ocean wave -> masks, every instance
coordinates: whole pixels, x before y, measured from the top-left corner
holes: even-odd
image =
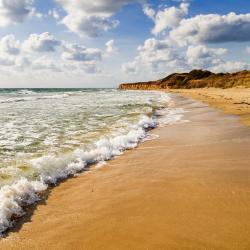
[[[11,185],[7,185],[1,188],[0,193],[0,235],[9,228],[13,226],[14,221],[14,217],[20,217],[25,214],[23,207],[34,203],[40,200],[38,193],[45,191],[48,186],[40,181],[29,181],[25,178],[21,178],[21,179],[17,181]]]
[[[111,159],[122,154],[125,150],[137,147],[138,143],[148,138],[152,140],[153,136],[149,136],[148,131],[158,126],[182,122],[184,110],[173,108],[163,108],[149,114],[145,111],[142,115],[138,115],[136,124],[131,125],[132,119],[121,125],[117,125],[119,129],[113,131],[107,136],[98,139],[86,148],[78,148],[71,152],[63,155],[57,154],[46,154],[40,157],[27,160],[30,169],[32,169],[33,176],[37,176],[36,180],[31,180],[23,176],[18,178],[15,174],[16,180],[11,184],[3,186],[0,190],[0,234],[3,234],[6,230],[14,225],[14,219],[25,215],[25,207],[40,200],[41,198],[40,194],[48,188],[48,185],[55,184],[59,181],[75,175],[89,167],[92,164],[99,166]],[[25,98],[48,99],[66,98],[69,94],[63,94],[20,97],[19,99]],[[164,103],[157,108],[164,106],[165,101],[169,102],[165,95],[162,95],[159,101]],[[120,104],[118,99],[116,106]],[[150,100],[152,106],[153,100]],[[129,115],[129,111],[125,114]]]
[[[26,206],[36,202],[40,199],[39,194],[47,189],[48,184],[54,184],[61,180],[73,175],[83,170],[91,164],[102,162],[102,163],[114,157],[122,154],[127,149],[131,149],[137,146],[139,142],[147,136],[147,130],[156,127],[156,122],[151,118],[144,116],[137,125],[132,126],[129,132],[124,135],[118,135],[112,138],[103,138],[96,142],[92,150],[86,151],[79,149],[75,150],[72,154],[67,155],[63,157],[57,157],[50,155],[31,160],[32,167],[41,173],[38,181],[30,181],[23,177],[11,185],[6,185],[0,189],[0,235],[9,228],[13,226],[13,219],[23,216],[25,213],[23,209]]]
[[[28,95],[33,94],[31,95],[38,94],[36,92],[28,89],[20,89],[22,90],[18,90],[16,93],[16,94],[23,95]]]
[[[69,97],[69,94],[57,94],[55,95],[41,96],[37,98],[38,100],[41,99],[58,99],[65,98]]]
[[[189,120],[184,120],[183,118],[186,111],[182,108],[164,108],[162,109],[156,110],[155,115],[156,116],[158,117],[158,124],[161,128],[162,127],[166,125],[170,125],[182,122],[186,122]]]
[[[8,103],[23,102],[32,101],[48,99],[58,99],[65,98],[69,97],[69,94],[57,94],[53,95],[38,96],[22,97],[16,97],[4,99],[1,100],[0,98],[0,103]]]

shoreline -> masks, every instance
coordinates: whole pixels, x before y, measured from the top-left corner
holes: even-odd
[[[154,114],[154,109],[161,109],[168,101],[168,96],[164,93],[146,93],[143,97],[139,92],[135,92],[130,96],[131,100],[126,96],[125,104],[132,104],[132,114],[123,119],[124,113],[128,112],[120,108],[116,107],[121,114],[123,120],[123,124],[119,125],[119,119],[114,119],[118,122],[113,126],[118,128],[114,129],[115,133],[106,133],[106,136],[97,136],[90,147],[78,147],[67,153],[56,156],[55,154],[51,156],[45,150],[45,154],[41,154],[41,157],[35,158],[33,164],[31,160],[31,168],[41,168],[40,178],[34,181],[25,177],[3,186],[0,194],[1,198],[0,207],[1,212],[0,227],[0,235],[5,235],[6,231],[14,226],[12,225],[23,216],[30,205],[38,202],[46,190],[58,185],[62,181],[66,180],[86,170],[92,165],[97,164],[98,167],[113,158],[122,154],[126,150],[134,148],[142,141],[147,138],[147,132],[157,126],[157,120]],[[153,112],[149,117],[146,113],[149,109],[138,109],[135,104],[133,107],[133,102],[151,104],[150,100],[146,101],[148,94],[156,98],[156,102],[149,110]],[[99,124],[103,124],[98,117],[95,122],[97,132]],[[171,114],[173,120],[178,120],[180,116],[179,114]],[[118,93],[115,91],[117,95],[122,97],[123,93]],[[79,142],[76,137],[74,143]],[[62,139],[62,147],[65,146]],[[50,135],[51,131],[45,134]],[[123,107],[119,103],[118,106]],[[82,123],[82,119],[78,122]],[[76,121],[78,116],[75,116]],[[112,129],[113,124],[110,124]],[[64,139],[69,139],[68,136]]]
[[[224,218],[222,225],[232,222],[236,223],[236,219],[243,223],[246,230],[250,229],[246,223],[249,218],[247,211],[250,207],[249,199],[250,185],[246,182],[250,169],[246,166],[250,159],[247,153],[250,146],[249,130],[238,123],[236,117],[228,116],[194,101],[181,97],[176,97],[177,102],[188,109],[187,119],[191,119],[191,124],[186,123],[157,128],[151,132],[161,135],[159,139],[142,143],[135,149],[126,152],[118,158],[110,161],[102,168],[67,180],[54,189],[44,203],[38,205],[30,222],[23,224],[19,232],[10,232],[8,238],[0,240],[0,249],[30,249],[34,247],[41,249],[48,247],[55,249],[75,249],[81,245],[86,249],[118,249],[127,249],[131,248],[142,249],[158,249],[162,247],[179,247],[183,246],[198,247],[227,247],[235,240],[234,244],[242,247],[250,244],[248,231],[241,236],[243,228],[233,224],[235,234],[229,238],[230,232],[226,227],[220,228],[223,232],[217,232],[220,236],[213,235],[211,229],[217,231],[215,218]],[[206,218],[210,227],[207,232],[204,223]],[[188,159],[191,153],[199,154],[194,156],[195,160]],[[189,232],[189,228],[194,222],[197,226]],[[238,172],[234,162],[239,162],[240,168]],[[219,190],[222,200],[215,197]],[[229,166],[229,171],[223,166],[225,161]],[[198,218],[195,213],[193,218],[189,217],[194,211],[198,213]],[[227,213],[235,216],[230,221]],[[199,168],[198,162],[204,166],[204,170]],[[209,164],[219,165],[219,170]],[[220,214],[219,208],[223,210],[227,214]],[[62,204],[67,205],[68,209],[62,208]],[[237,177],[230,174],[237,171]],[[212,154],[216,158],[213,162],[211,158]],[[243,219],[236,211],[241,211]],[[228,207],[231,200],[233,208]],[[234,195],[230,189],[233,185]],[[208,184],[216,185],[210,188]],[[203,198],[209,198],[209,203]],[[212,221],[211,215],[216,216]],[[219,179],[223,183],[216,183]],[[190,135],[184,132],[189,131]],[[64,236],[64,240],[59,239]]]

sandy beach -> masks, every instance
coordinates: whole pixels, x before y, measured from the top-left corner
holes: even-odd
[[[182,89],[168,90],[168,92],[178,93],[182,95],[196,99],[204,102],[209,104],[210,106],[221,109],[228,114],[240,115],[240,121],[246,126],[250,127],[250,88],[230,88],[226,89],[216,88],[198,88],[196,89]]]
[[[0,240],[0,249],[137,249],[250,249],[250,132],[248,128],[240,123],[238,116],[225,114],[220,110],[209,107],[205,104],[178,95],[173,97],[178,107],[182,107],[187,111],[184,118],[187,122],[155,129],[151,133],[159,135],[158,139],[153,140],[142,143],[138,148],[128,151],[123,155],[109,162],[103,167],[99,169],[92,169],[62,183],[51,191],[47,200],[40,204],[24,219],[26,223],[20,223],[16,229],[9,233],[8,237]],[[201,90],[205,92],[186,91],[184,95],[190,95],[209,103],[213,100],[209,95],[208,90]],[[242,111],[236,108],[248,107],[249,99],[249,90],[246,90],[248,100],[242,96],[238,102],[245,102],[237,105],[235,109],[228,108],[228,113],[235,114]],[[242,121],[248,125],[249,113],[242,112]],[[223,91],[223,100],[228,97],[232,98],[232,90]],[[213,105],[221,107],[218,103]],[[216,95],[216,90],[211,90]]]

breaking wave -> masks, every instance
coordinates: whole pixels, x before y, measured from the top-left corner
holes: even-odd
[[[25,207],[38,201],[41,199],[41,194],[51,185],[55,184],[59,181],[67,178],[87,169],[91,164],[103,165],[107,161],[122,154],[125,150],[135,148],[142,141],[150,137],[148,131],[158,126],[182,122],[184,110],[167,106],[170,102],[169,96],[156,93],[148,96],[144,98],[136,93],[134,95],[128,91],[121,94],[112,90],[112,92],[84,93],[81,98],[78,96],[72,99],[72,110],[69,110],[69,104],[63,106],[64,102],[56,102],[56,99],[67,98],[71,93],[58,93],[50,95],[36,96],[39,94],[28,93],[29,97],[23,96],[15,100],[22,100],[52,99],[55,106],[66,112],[55,121],[54,126],[60,122],[65,122],[65,128],[71,125],[73,130],[64,132],[65,138],[72,137],[71,142],[79,145],[67,153],[58,153],[56,148],[64,146],[63,141],[58,145],[57,140],[53,141],[51,130],[46,130],[46,134],[50,135],[49,142],[53,144],[47,144],[40,149],[37,143],[32,142],[34,146],[29,149],[28,156],[30,156],[33,148],[43,150],[51,145],[51,152],[43,153],[42,156],[30,157],[27,158],[21,168],[28,168],[30,172],[18,170],[12,166],[7,166],[4,168],[0,168],[0,172],[9,174],[13,176],[13,181],[3,185],[0,191],[0,234],[2,234],[9,228],[13,226],[15,219],[25,214]],[[89,117],[85,111],[85,122],[88,133],[84,138],[89,142],[86,147],[82,147],[80,142],[75,139],[85,132],[76,126],[82,119],[79,112],[83,112],[84,107],[90,113]],[[21,131],[22,134],[26,128],[29,133],[32,129],[34,134],[29,134],[28,139],[33,136],[34,140],[38,138],[39,134],[35,134],[33,122],[31,127],[24,126]],[[42,117],[37,126],[48,119],[48,124],[51,124],[51,117],[56,114],[52,111],[48,118]],[[12,123],[7,126],[2,135],[9,131],[13,134],[13,129],[15,130],[15,124]],[[60,123],[58,128],[49,126],[55,135],[61,136],[61,132],[57,130],[63,126]],[[13,144],[7,145],[6,148],[8,155],[15,142],[13,139]],[[71,124],[72,114],[74,109],[75,115],[76,123]],[[51,104],[49,103],[45,110],[47,114]],[[39,132],[48,127],[38,127]],[[159,98],[159,103],[155,105],[155,98]],[[79,102],[75,103],[75,98],[80,98]],[[98,134],[101,129],[103,136]],[[48,143],[48,139],[43,139],[44,142]],[[18,149],[24,144],[21,142]],[[28,150],[26,145],[23,150]],[[103,133],[103,127],[107,128]],[[31,179],[30,176],[37,176]],[[137,97],[139,101],[133,99]],[[109,107],[116,105],[112,109]],[[1,138],[1,128],[0,130],[0,140]],[[16,155],[16,149],[13,149]],[[96,98],[99,94],[100,98]],[[85,100],[86,104],[82,104]]]
[[[12,103],[17,102],[34,101],[39,100],[54,99],[58,99],[65,98],[69,96],[68,94],[58,94],[54,95],[40,96],[28,96],[8,98],[4,99],[0,99],[0,103]],[[24,95],[23,93],[22,95]]]

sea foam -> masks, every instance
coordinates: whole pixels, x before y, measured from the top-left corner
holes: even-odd
[[[88,151],[85,151],[77,149],[72,154],[61,157],[57,157],[50,155],[31,160],[31,164],[33,165],[34,169],[41,170],[40,175],[40,181],[29,181],[25,178],[22,178],[11,185],[6,185],[0,189],[0,233],[3,233],[7,229],[13,225],[13,219],[24,215],[23,207],[24,207],[38,201],[40,199],[38,193],[46,190],[48,184],[55,184],[59,180],[65,179],[81,171],[86,167],[92,164],[109,160],[115,156],[121,155],[124,150],[136,147],[139,141],[143,139],[146,135],[146,131],[155,127],[157,123],[151,118],[147,117],[143,117],[139,122],[137,126],[133,126],[128,134],[124,135],[119,135],[113,138],[104,138],[96,142],[94,148]],[[52,164],[54,167],[50,168]]]
[[[16,97],[10,98],[0,99],[0,103],[10,103],[21,102],[34,101],[39,100],[54,99],[58,99],[65,98],[69,96],[68,94],[58,94],[54,95],[38,96],[25,96],[30,94],[21,94],[24,96],[20,97]]]
[[[91,164],[102,165],[107,161],[122,154],[125,150],[134,148],[142,141],[150,137],[148,131],[158,126],[182,122],[184,110],[173,108],[164,108],[170,100],[168,95],[152,94],[159,98],[159,104],[154,104],[154,98],[149,98],[143,99],[143,95],[136,95],[139,101],[136,101],[129,91],[122,94],[122,100],[113,90],[111,94],[104,91],[100,95],[101,98],[106,92],[106,97],[113,98],[107,102],[98,99],[94,103],[90,92],[84,95],[85,98],[89,97],[93,103],[90,107],[96,107],[92,112],[86,125],[88,125],[89,137],[97,134],[102,128],[101,124],[108,124],[103,136],[97,137],[86,147],[79,146],[73,150],[63,154],[56,152],[52,142],[51,150],[41,156],[28,158],[25,163],[28,165],[31,172],[35,179],[31,179],[26,172],[22,175],[21,170],[11,166],[0,169],[2,173],[11,175],[14,179],[10,184],[2,186],[0,190],[0,234],[4,233],[7,229],[13,226],[15,219],[25,214],[25,207],[36,202],[41,198],[40,194],[48,188],[48,185],[54,185],[59,181],[78,174],[88,168]],[[77,136],[79,131],[77,126],[73,123],[74,130],[68,132],[64,132],[66,136]],[[64,98],[68,97],[69,94],[57,94],[49,95],[52,100]],[[74,103],[73,108],[82,111],[86,106],[81,106],[83,101],[79,98],[79,103]],[[60,125],[57,129],[52,127],[52,132],[45,130],[49,134],[53,143],[53,134],[60,132]],[[68,128],[73,121],[62,116]],[[3,131],[3,135],[8,131],[13,131],[13,126],[7,126],[6,131]],[[64,102],[55,103],[60,111]],[[30,130],[34,130],[34,125],[32,122],[31,127],[27,130],[30,139]],[[107,109],[104,113],[100,113],[100,107]],[[97,131],[91,132],[97,125],[99,126]],[[68,103],[62,111],[67,112]],[[110,106],[115,104],[115,109],[110,110]],[[41,138],[34,134],[34,139]],[[47,125],[41,129],[51,128]],[[46,100],[48,95],[42,95]],[[17,155],[26,155],[22,152]],[[50,122],[52,116],[48,116]],[[44,147],[49,147],[46,143]],[[38,96],[34,97],[30,98],[39,98]],[[71,102],[75,102],[74,98]],[[96,119],[94,114],[97,114]]]

